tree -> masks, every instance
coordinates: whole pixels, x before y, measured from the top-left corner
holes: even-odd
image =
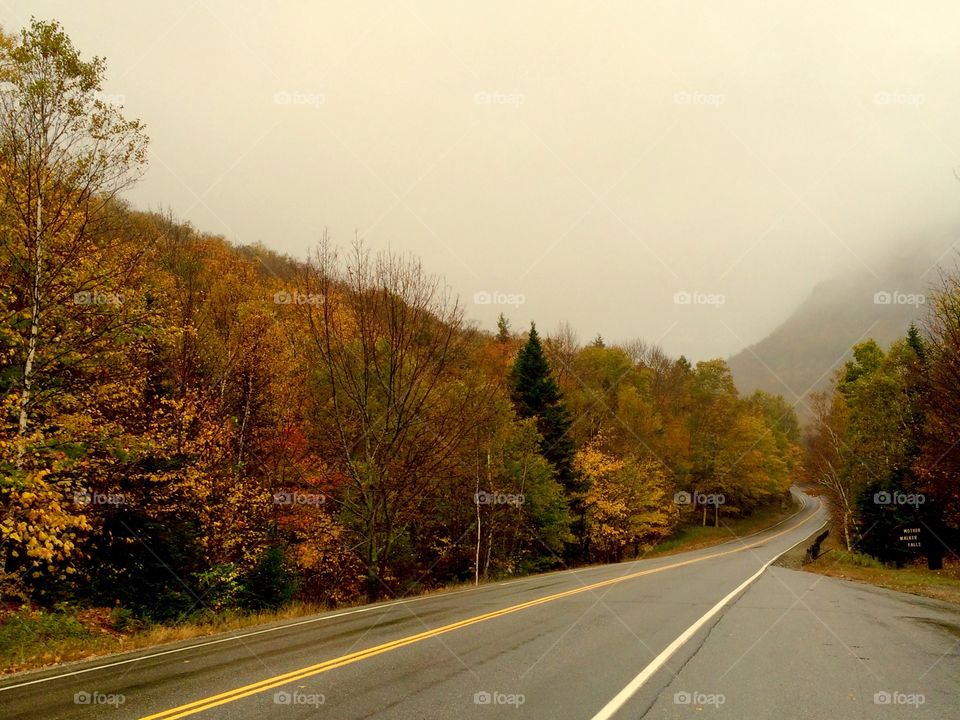
[[[853,357],[838,374],[834,394],[816,397],[814,426],[808,439],[806,465],[811,478],[826,489],[849,550],[856,547],[884,560],[893,560],[892,537],[895,526],[919,522],[931,509],[925,506],[922,511],[900,504],[881,503],[876,499],[886,494],[897,497],[920,492],[917,469],[925,423],[922,402],[927,393],[924,343],[914,327],[905,339],[894,343],[886,353],[872,339],[853,347]]]
[[[511,370],[511,398],[520,418],[536,418],[537,428],[542,438],[541,451],[544,456],[556,468],[557,478],[571,500],[571,508],[577,518],[573,533],[582,538],[584,526],[582,493],[586,488],[576,477],[573,467],[574,446],[569,434],[571,423],[562,395],[554,378],[534,323],[533,322],[526,342],[521,348]]]
[[[500,409],[479,453],[476,511],[480,521],[479,574],[486,578],[492,575],[510,575],[554,566],[566,543],[574,539],[570,534],[571,520],[563,487],[556,481],[554,468],[539,452],[540,438],[534,419],[518,420],[508,406]]]
[[[782,396],[776,396],[758,389],[749,397],[749,404],[762,415],[767,425],[775,435],[780,446],[785,447],[789,444],[798,445],[802,439],[800,423],[794,407],[787,402]]]
[[[730,442],[731,433],[736,423],[739,399],[728,366],[721,360],[697,362],[692,381],[691,393],[692,407],[688,419],[691,442],[691,490],[703,494],[721,494],[727,480],[725,476],[729,466],[725,454]],[[703,507],[703,522],[706,523],[707,507]]]
[[[562,392],[567,392],[577,384],[574,369],[575,360],[581,348],[577,335],[571,324],[567,322],[562,322],[557,329],[547,337],[542,344],[558,386]]]
[[[659,463],[652,461],[638,461],[633,458],[619,459],[604,451],[602,435],[577,452],[576,460],[578,472],[590,479],[590,488],[586,495],[587,527],[591,556],[605,562],[618,562],[623,560],[626,551],[631,548],[635,557],[669,534],[678,518],[677,508],[668,499],[668,482]]]
[[[146,139],[139,121],[124,119],[117,108],[98,97],[106,69],[102,59],[83,60],[59,25],[35,20],[22,32],[19,42],[5,48],[0,66],[0,161],[4,165],[0,178],[9,240],[5,245],[25,297],[17,298],[27,315],[25,348],[19,382],[18,433],[22,443],[27,433],[37,378],[44,368],[38,361],[44,339],[44,318],[51,305],[72,302],[78,292],[97,292],[101,286],[125,271],[113,261],[85,276],[78,277],[74,265],[101,258],[104,223],[115,195],[136,180],[146,161]],[[22,445],[17,456],[22,462]]]
[[[845,472],[846,458],[845,438],[848,421],[847,408],[841,397],[820,393],[813,396],[813,420],[805,446],[805,471],[808,478],[825,490],[830,501],[829,506],[841,530],[846,548],[850,551],[859,535],[856,501],[860,489],[853,486]]]
[[[16,39],[0,37],[0,253],[0,276],[10,291],[0,295],[3,324],[0,378],[4,412],[0,440],[0,554],[4,575],[14,575],[34,588],[48,581],[65,581],[80,550],[81,538],[91,530],[90,511],[74,501],[88,477],[95,475],[85,455],[85,440],[99,431],[87,410],[92,399],[123,398],[136,385],[123,358],[129,346],[138,345],[146,313],[142,298],[127,297],[131,289],[141,287],[142,258],[150,243],[132,227],[120,228],[128,215],[115,196],[138,177],[145,162],[146,139],[138,121],[123,119],[120,110],[97,97],[106,71],[103,59],[84,60],[57,23],[34,20]]]
[[[305,311],[314,368],[314,436],[321,450],[346,481],[339,498],[344,523],[356,536],[368,574],[368,595],[376,597],[397,578],[403,564],[409,561],[411,524],[451,472],[488,410],[492,385],[469,365],[470,337],[464,326],[461,308],[437,279],[425,273],[418,261],[385,253],[372,258],[359,242],[345,265],[329,242],[322,242],[311,260],[304,281],[305,298],[316,300],[301,305]]]
[[[571,424],[559,389],[552,375],[549,363],[543,349],[535,326],[532,322],[527,341],[518,353],[511,372],[512,400],[519,416],[525,418],[533,417],[537,419],[538,429],[543,437],[542,449],[544,456],[557,468],[558,478],[565,486],[573,482],[572,466],[571,466],[573,450],[568,434]]]
[[[955,531],[960,527],[960,416],[960,273],[956,272],[944,274],[939,288],[931,297],[927,339],[923,353],[927,387],[922,400],[925,431],[923,437],[921,472],[924,490],[941,506],[944,523]]]
[[[499,343],[508,343],[512,338],[512,333],[509,322],[502,312],[500,313],[497,322],[497,333],[496,338]]]

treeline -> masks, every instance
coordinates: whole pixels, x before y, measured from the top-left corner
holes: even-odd
[[[927,314],[922,329],[912,325],[906,336],[885,351],[873,339],[856,345],[849,360],[837,375],[832,391],[814,398],[814,419],[806,439],[806,467],[809,479],[823,487],[830,500],[838,530],[847,549],[863,551],[885,562],[907,563],[920,554],[927,557],[930,567],[939,569],[945,556],[957,557],[960,522],[960,274],[944,273],[942,283],[928,300]],[[917,548],[905,547],[900,537],[905,531],[916,540]]]
[[[503,317],[495,335],[468,324],[457,299],[413,258],[368,252],[359,244],[343,252],[325,238],[307,261],[294,261],[261,247],[237,247],[162,214],[131,211],[116,196],[141,173],[147,154],[143,128],[98,96],[105,65],[82,59],[57,24],[35,22],[18,37],[0,42],[0,178],[2,182],[0,330],[0,591],[3,603],[78,603],[111,606],[154,620],[171,620],[209,609],[274,607],[294,598],[331,603],[404,592],[477,577],[498,577],[575,563],[617,560],[642,553],[685,523],[719,523],[785,497],[799,458],[797,418],[783,400],[760,393],[742,400],[722,360],[691,364],[646,346],[606,347],[601,338],[582,348],[568,330],[543,339],[534,327],[518,336]]]

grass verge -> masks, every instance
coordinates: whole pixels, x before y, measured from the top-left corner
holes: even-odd
[[[289,605],[277,611],[254,613],[225,612],[218,615],[189,620],[173,625],[154,625],[120,622],[115,614],[101,608],[79,610],[65,607],[54,610],[33,610],[25,608],[0,615],[0,667],[5,674],[181,641],[304,616],[325,611],[326,607],[298,603]]]
[[[773,507],[760,509],[748,517],[730,521],[721,520],[721,527],[699,525],[683,527],[679,531],[650,550],[644,557],[657,557],[706,548],[759,532],[789,517],[798,511],[799,506],[794,500],[784,509]]]
[[[841,579],[853,581],[952,603],[960,605],[960,562],[945,559],[943,570],[930,571],[923,560],[900,569],[886,565],[863,553],[846,551],[837,541],[837,534],[832,531],[822,546],[822,553],[816,561],[804,563],[805,550],[813,543],[813,535],[779,560],[778,565]]]

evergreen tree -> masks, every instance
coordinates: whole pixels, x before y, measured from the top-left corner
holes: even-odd
[[[541,453],[556,469],[558,480],[568,495],[575,520],[572,530],[578,538],[583,538],[583,495],[587,489],[578,479],[573,468],[574,446],[568,432],[572,424],[558,385],[554,379],[535,324],[531,322],[531,328],[527,341],[520,350],[511,371],[510,380],[512,401],[519,416],[523,418],[535,417],[538,430],[542,436]]]
[[[497,329],[498,329],[496,337],[497,341],[501,343],[506,343],[510,341],[512,337],[512,334],[509,322],[502,313],[500,313],[497,322]]]

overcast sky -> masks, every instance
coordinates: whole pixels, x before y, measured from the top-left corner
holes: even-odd
[[[371,246],[414,252],[461,294],[469,316],[489,328],[502,310],[518,328],[533,319],[547,332],[568,319],[584,341],[599,332],[610,341],[641,337],[694,359],[729,355],[765,336],[799,304],[818,281],[839,272],[872,271],[892,247],[923,236],[932,227],[952,227],[960,209],[960,83],[960,6],[955,2],[616,2],[407,0],[403,2],[210,1],[182,2],[0,0],[0,21],[8,31],[20,29],[31,17],[60,20],[82,53],[107,57],[109,80],[105,90],[146,123],[152,140],[150,170],[128,197],[139,208],[167,208],[202,229],[303,257],[324,227],[345,244],[358,232]]]

